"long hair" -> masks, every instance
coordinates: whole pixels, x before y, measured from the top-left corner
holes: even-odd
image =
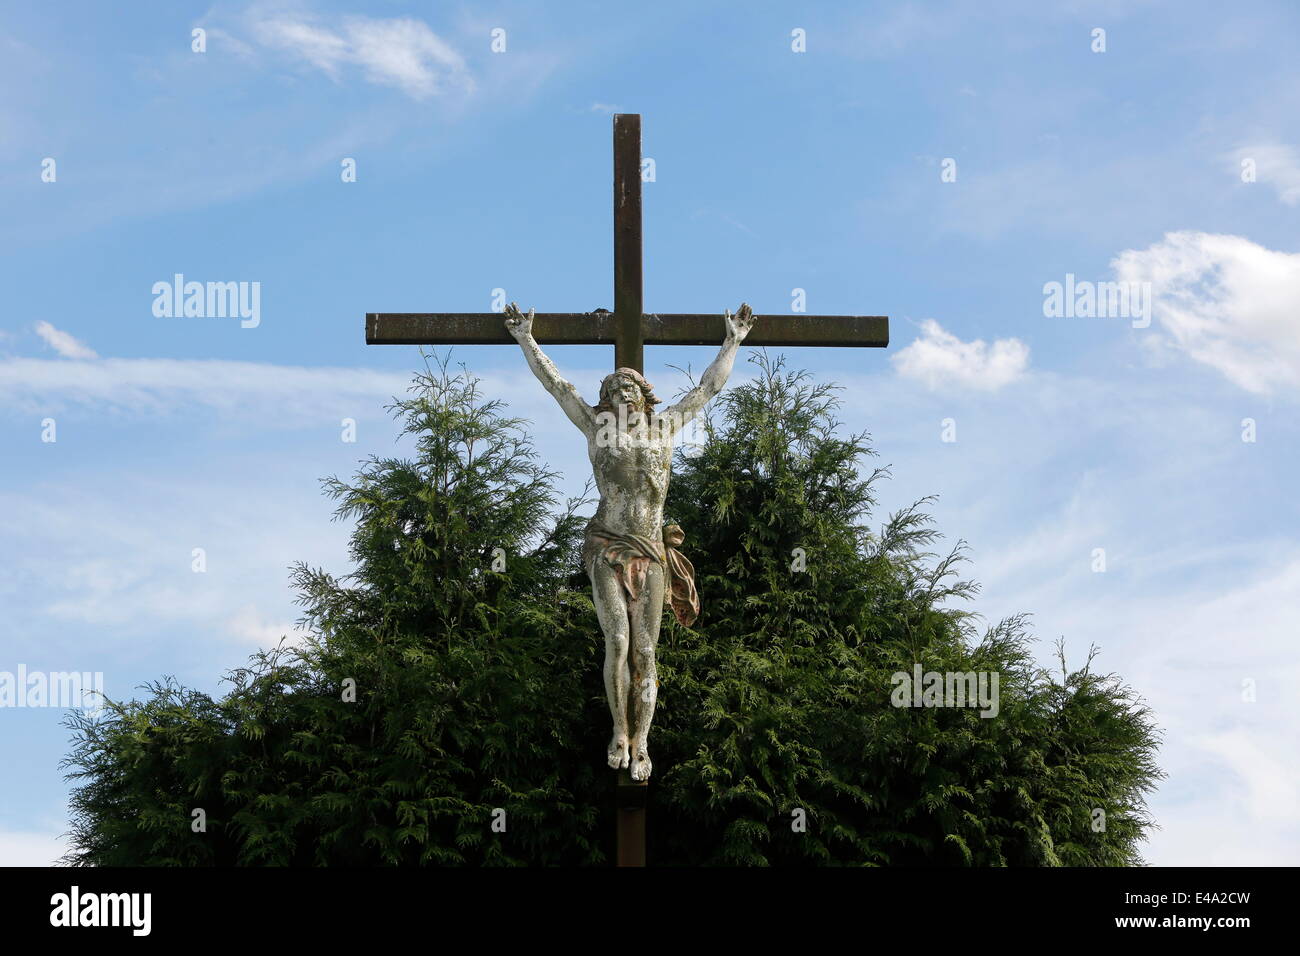
[[[598,413],[604,411],[613,411],[613,406],[609,399],[609,393],[610,387],[616,378],[621,376],[631,379],[640,388],[646,412],[653,412],[653,406],[661,402],[654,393],[653,387],[642,374],[634,369],[625,367],[617,369],[603,379],[600,388],[600,402],[592,409]]]

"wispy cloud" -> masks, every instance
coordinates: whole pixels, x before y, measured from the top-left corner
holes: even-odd
[[[1152,348],[1175,350],[1222,373],[1234,384],[1257,395],[1300,388],[1300,327],[1297,309],[1300,302],[1300,254],[1270,250],[1243,237],[1186,231],[1166,234],[1163,239],[1144,250],[1125,250],[1111,262],[1121,281],[1152,283],[1153,315],[1164,335],[1152,340]]]
[[[1267,185],[1273,189],[1284,204],[1291,206],[1300,205],[1300,151],[1288,145],[1262,143],[1238,148],[1231,155],[1234,168],[1244,171],[1246,162],[1252,165],[1256,182]]]
[[[346,527],[323,520],[329,508],[312,487],[331,456],[328,450],[300,445],[274,462],[283,473],[270,476],[248,467],[256,458],[218,468],[212,466],[186,471],[185,463],[168,464],[166,479],[156,480],[138,469],[110,475],[107,452],[101,460],[100,488],[91,493],[77,483],[51,479],[39,494],[0,491],[0,502],[11,517],[0,536],[5,553],[12,554],[0,591],[10,612],[13,654],[53,653],[75,661],[94,657],[107,665],[72,669],[103,669],[109,696],[126,693],[129,687],[116,654],[164,635],[185,634],[195,654],[211,654],[225,648],[273,647],[283,635],[294,641],[301,639],[286,570],[298,559],[347,571]]]
[[[411,381],[409,374],[360,368],[301,367],[237,361],[185,359],[91,359],[78,356],[65,360],[19,358],[0,359],[0,400],[12,407],[43,409],[90,406],[142,413],[172,413],[179,409],[205,406],[225,411],[240,408],[276,408],[276,414],[299,419],[355,406],[357,415],[377,412],[380,406],[394,395],[404,394]]]
[[[228,631],[238,639],[258,647],[267,648],[277,646],[283,637],[286,645],[295,645],[302,641],[307,632],[295,623],[288,621],[266,619],[255,604],[245,604],[227,622]]]
[[[1028,367],[1029,347],[1016,338],[996,340],[991,346],[983,340],[963,341],[943,328],[932,318],[921,323],[922,335],[892,357],[893,365],[900,375],[923,382],[928,388],[936,389],[947,386],[987,391],[996,391],[1022,377]]]
[[[98,356],[94,351],[67,332],[61,331],[48,322],[39,320],[35,325],[35,330],[42,339],[62,357],[74,359],[94,359]]]
[[[1294,622],[1300,610],[1300,562],[1285,559],[1286,544],[1275,550],[1255,541],[1250,549],[1271,559],[1248,577],[1227,562],[1212,561],[1223,582],[1217,586],[1162,589],[1155,593],[1101,594],[1095,588],[1090,601],[1077,594],[1061,616],[1076,633],[1090,633],[1107,642],[1107,666],[1118,666],[1154,709],[1165,732],[1160,761],[1170,780],[1152,800],[1162,830],[1151,836],[1152,852],[1164,865],[1294,865],[1300,852],[1300,831],[1294,813],[1300,781],[1292,756],[1297,732],[1294,688],[1300,675],[1294,656]]]
[[[411,18],[377,19],[351,15],[331,24],[308,15],[264,14],[256,7],[249,14],[252,38],[261,46],[283,52],[315,67],[339,83],[348,67],[357,67],[368,82],[397,88],[414,99],[421,100],[453,90],[472,91],[475,83],[463,56],[422,21]]]

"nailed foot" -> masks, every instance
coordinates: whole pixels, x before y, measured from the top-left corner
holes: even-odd
[[[630,773],[633,780],[638,781],[643,781],[648,779],[651,773],[652,765],[646,748],[642,746],[637,749],[635,758],[631,764]]]
[[[612,769],[622,769],[629,767],[629,745],[627,737],[623,735],[615,734],[609,746],[607,753],[608,766]]]

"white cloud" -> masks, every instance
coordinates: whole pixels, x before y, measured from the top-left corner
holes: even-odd
[[[345,568],[347,527],[327,521],[330,508],[315,479],[329,459],[302,448],[277,455],[275,476],[248,468],[256,459],[186,467],[184,462],[171,465],[164,481],[137,469],[110,474],[109,450],[94,460],[97,488],[89,490],[75,480],[47,481],[36,491],[0,492],[0,504],[9,518],[0,534],[0,549],[14,557],[6,563],[0,594],[8,608],[14,651],[51,651],[50,634],[66,634],[71,643],[58,649],[64,653],[100,653],[151,634],[185,632],[200,643],[210,637],[272,647],[284,633],[296,639],[292,606],[287,570],[300,558]],[[204,551],[203,573],[195,573],[195,547]]]
[[[1272,187],[1284,204],[1292,206],[1300,204],[1300,152],[1291,146],[1276,144],[1257,144],[1239,148],[1232,155],[1234,168],[1240,172],[1244,160],[1251,160],[1255,167],[1256,181]]]
[[[414,99],[423,99],[443,93],[453,86],[470,92],[475,85],[463,57],[422,21],[408,18],[376,19],[360,16],[345,17],[335,27],[319,24],[304,16],[278,15],[263,17],[253,13],[252,30],[257,41],[264,46],[280,49],[304,60],[338,81],[345,66],[358,66],[369,82],[398,88]]]
[[[255,55],[254,48],[229,32],[216,26],[207,25],[203,28],[207,31],[209,43],[219,42],[221,49],[226,50],[246,60],[251,60]]]
[[[922,336],[892,356],[892,363],[900,375],[921,381],[931,390],[950,384],[965,388],[995,391],[1019,379],[1028,367],[1029,348],[1018,339],[998,339],[990,346],[982,340],[965,342],[943,329],[937,321],[928,318],[922,324]]]
[[[1220,372],[1236,385],[1257,395],[1300,386],[1300,255],[1267,249],[1243,237],[1186,231],[1171,233],[1145,250],[1125,250],[1110,263],[1121,281],[1152,283],[1153,315],[1166,335],[1155,339],[1152,346],[1176,349]]]
[[[340,37],[324,29],[286,19],[271,19],[257,22],[258,36],[262,43],[291,51],[321,69],[332,77],[337,78],[339,67],[349,53],[348,44]]]
[[[69,846],[65,838],[51,833],[28,832],[0,829],[0,867],[50,867],[67,852]]]
[[[1237,802],[1240,809],[1261,824],[1268,823],[1291,825],[1296,824],[1296,808],[1300,803],[1300,775],[1294,762],[1286,760],[1288,736],[1284,731],[1260,732],[1255,729],[1236,728],[1232,730],[1194,738],[1191,743],[1206,753],[1214,756],[1231,774],[1231,778],[1243,795]]]
[[[1295,865],[1300,853],[1300,830],[1294,809],[1300,796],[1300,777],[1293,758],[1298,727],[1295,690],[1300,673],[1294,658],[1294,622],[1300,610],[1300,563],[1283,555],[1294,548],[1283,545],[1270,555],[1271,561],[1247,578],[1230,562],[1215,562],[1222,570],[1222,583],[1212,590],[1196,587],[1077,603],[1072,609],[1076,633],[1091,625],[1094,634],[1112,636],[1106,657],[1149,701],[1165,734],[1158,762],[1169,776],[1152,799],[1152,808],[1163,829],[1151,836],[1152,859],[1163,865]],[[1258,686],[1253,700],[1242,695],[1247,678]],[[1133,635],[1132,647],[1113,638],[1119,635]],[[1255,544],[1255,551],[1274,551]]]
[[[131,412],[168,413],[183,407],[206,406],[221,410],[273,408],[277,418],[299,420],[344,410],[354,417],[375,414],[386,400],[405,393],[412,380],[410,374],[358,368],[312,368],[223,360],[153,359],[52,360],[25,358],[0,359],[0,400],[11,407],[45,409],[67,406],[106,406]]]
[[[77,359],[93,359],[98,357],[94,351],[67,332],[62,331],[45,321],[38,321],[35,326],[35,330],[42,339],[60,355],[66,358]]]
[[[227,622],[228,631],[239,640],[267,649],[274,648],[285,637],[285,646],[295,646],[306,636],[306,632],[295,623],[265,619],[255,604],[245,604]]]

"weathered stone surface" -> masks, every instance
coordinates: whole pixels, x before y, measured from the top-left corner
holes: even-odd
[[[690,624],[699,609],[689,562],[674,552],[684,536],[676,525],[664,529],[663,520],[675,436],[723,387],[732,370],[737,349],[755,322],[748,305],[724,316],[725,336],[721,349],[696,386],[676,404],[659,413],[653,407],[660,402],[647,381],[637,370],[621,367],[602,381],[598,405],[587,404],[539,347],[532,334],[533,313],[524,314],[512,303],[505,312],[505,326],[522,348],[530,368],[586,439],[600,500],[588,529],[583,554],[606,647],[604,679],[614,729],[606,756],[610,768],[629,769],[633,780],[645,781],[651,773],[648,739],[657,697],[656,647],[667,595],[679,620]]]

